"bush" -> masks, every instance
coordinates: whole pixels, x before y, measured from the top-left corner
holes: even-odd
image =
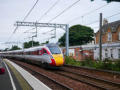
[[[117,62],[112,62],[112,60],[106,59],[103,61],[99,60],[97,61],[91,60],[93,59],[88,58],[83,61],[77,61],[73,58],[71,57],[67,57],[66,55],[65,59],[65,63],[68,64],[78,66],[85,66],[94,68],[98,69],[111,70],[116,71],[120,71],[120,60],[115,61]]]
[[[100,68],[102,69],[111,70],[112,70],[113,65],[111,60],[107,59],[105,59],[102,64]]]
[[[81,62],[81,66],[88,66],[93,67],[94,65],[94,61],[91,59],[87,58],[86,60],[82,61]]]
[[[76,61],[74,58],[66,56],[65,59],[65,64],[75,65],[76,66],[80,66],[80,61]]]
[[[117,60],[114,65],[116,67],[114,68],[113,69],[113,70],[118,71],[120,71],[120,60]]]

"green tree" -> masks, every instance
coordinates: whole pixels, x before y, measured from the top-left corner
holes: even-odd
[[[30,42],[25,42],[24,44],[24,48],[28,48],[32,47],[32,43],[33,45],[34,46],[39,46],[40,45],[39,42],[35,41],[28,41]]]
[[[13,45],[11,49],[9,50],[20,50],[20,49],[17,45]]]
[[[4,51],[9,51],[9,48],[5,48]]]
[[[94,33],[93,29],[90,28],[90,27],[79,25],[75,25],[69,28],[69,42],[70,46],[79,45],[85,44],[88,43],[93,40]],[[65,33],[59,40],[59,42],[61,46],[65,46]]]

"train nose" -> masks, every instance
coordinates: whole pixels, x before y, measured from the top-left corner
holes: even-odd
[[[56,66],[62,66],[64,62],[63,55],[61,54],[57,54],[59,55],[53,55],[54,61],[55,59]]]

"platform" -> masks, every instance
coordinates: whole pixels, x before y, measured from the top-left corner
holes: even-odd
[[[32,75],[28,72],[16,64],[7,59],[4,59],[2,63],[2,65],[5,69],[5,73],[0,75],[0,90],[52,90],[44,84],[39,80]]]

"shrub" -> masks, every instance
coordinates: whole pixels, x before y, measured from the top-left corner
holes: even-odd
[[[120,71],[120,60],[117,60],[114,65],[116,67],[114,68],[113,69],[113,70],[118,71]]]
[[[89,58],[88,58],[83,61],[77,61],[73,58],[71,57],[67,57],[66,55],[65,59],[65,63],[68,64],[78,66],[85,66],[94,68],[98,69],[111,70],[116,71],[120,71],[120,60],[115,61],[117,62],[112,62],[112,60],[106,59],[103,61],[99,60],[95,61]]]
[[[94,61],[91,59],[88,58],[83,61],[81,61],[81,66],[87,66],[90,67],[88,66],[93,67],[94,65]]]
[[[104,61],[98,63],[101,63],[99,67],[97,67],[101,69],[112,70],[113,66],[112,61],[106,58]]]

